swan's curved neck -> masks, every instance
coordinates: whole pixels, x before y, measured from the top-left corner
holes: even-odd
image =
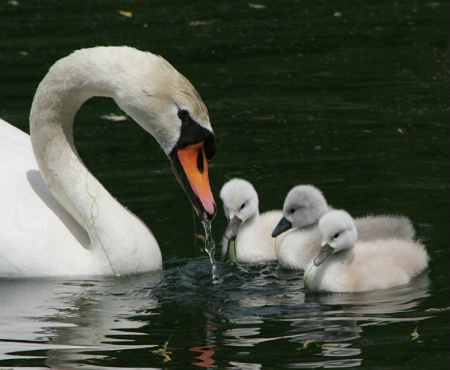
[[[39,86],[34,99],[30,115],[30,132],[34,153],[41,173],[51,191],[61,204],[88,233],[90,240],[88,248],[112,268],[114,273],[118,272],[124,253],[131,253],[125,243],[132,245],[135,251],[150,241],[150,248],[158,248],[153,236],[143,223],[119,204],[89,171],[80,158],[74,145],[73,134],[73,122],[76,113],[84,102],[94,96],[114,97],[120,77],[120,71],[107,57],[101,60],[85,57],[77,59],[75,53],[72,56],[61,60],[54,65]],[[148,250],[149,246],[144,246],[143,250]]]

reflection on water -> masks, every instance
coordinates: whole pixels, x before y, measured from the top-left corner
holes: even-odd
[[[351,367],[361,363],[361,348],[357,345],[365,330],[372,326],[411,322],[411,328],[428,315],[417,315],[417,307],[428,295],[428,277],[424,274],[407,285],[381,291],[352,294],[312,294],[304,291],[301,276],[296,273],[283,271],[277,265],[241,266],[230,263],[218,263],[219,277],[213,285],[208,258],[204,257],[192,260],[173,260],[163,274],[124,278],[67,281],[49,280],[31,282],[24,280],[0,282],[1,307],[0,364],[8,365],[8,361],[26,359],[29,364],[59,368],[79,368],[87,365],[101,368],[112,362],[117,354],[126,351],[139,354],[155,367],[163,360],[154,350],[167,342],[166,350],[170,351],[169,362],[190,353],[190,364],[199,367],[261,368],[264,348],[277,348],[285,366],[296,368],[319,367]],[[160,324],[166,320],[172,321],[174,332],[154,335]],[[189,313],[197,324],[187,323]],[[183,338],[184,347],[178,347],[176,342]],[[186,336],[189,336],[191,345],[186,347]],[[198,334],[192,333],[192,327],[198,327]],[[174,319],[178,314],[180,321]]]
[[[8,360],[41,359],[45,365],[57,368],[77,367],[76,362],[88,363],[106,356],[92,352],[115,351],[139,348],[134,339],[137,329],[145,325],[145,321],[132,319],[136,315],[147,315],[159,306],[151,293],[151,287],[161,279],[158,273],[126,279],[84,280],[61,281],[55,280],[30,281],[26,280],[0,281],[0,365]],[[24,356],[23,351],[38,354]],[[148,348],[153,346],[145,343],[142,347]]]
[[[359,294],[328,294],[304,293],[302,280],[289,277],[281,277],[273,282],[281,288],[274,294],[270,294],[270,286],[267,282],[268,275],[263,274],[247,282],[249,291],[261,289],[267,292],[267,295],[255,295],[253,291],[247,298],[245,293],[231,292],[244,297],[235,297],[226,317],[234,325],[223,333],[227,345],[241,347],[252,347],[265,342],[282,342],[286,340],[292,343],[297,343],[297,351],[311,351],[310,346],[320,350],[314,354],[321,354],[324,359],[331,357],[340,357],[339,361],[322,360],[317,362],[295,363],[285,364],[290,367],[299,368],[332,366],[337,367],[349,367],[358,365],[362,360],[353,358],[344,360],[341,358],[358,356],[362,351],[350,343],[363,335],[363,328],[370,325],[383,325],[403,321],[415,322],[428,318],[424,315],[420,317],[414,315],[405,317],[406,312],[414,312],[421,300],[428,296],[428,277],[424,274],[407,285],[386,290]],[[288,327],[282,326],[283,330],[270,336],[264,335],[264,326],[268,324],[266,320],[287,323]],[[276,275],[280,272],[276,267],[271,274]]]

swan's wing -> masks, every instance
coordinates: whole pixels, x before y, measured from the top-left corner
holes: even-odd
[[[6,122],[0,119],[0,270],[0,276],[12,276],[16,275],[31,276],[33,272],[39,275],[48,274],[52,271],[42,272],[50,265],[58,269],[69,268],[59,264],[58,259],[69,253],[73,253],[74,261],[79,258],[84,259],[83,255],[88,253],[79,243],[88,242],[83,230],[76,222],[60,205],[50,192],[40,174],[34,157],[29,136]]]

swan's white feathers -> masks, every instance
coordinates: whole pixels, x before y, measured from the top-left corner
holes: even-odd
[[[207,110],[198,93],[189,81],[179,73],[162,57],[127,47],[99,47],[77,51],[55,63],[41,82],[36,92],[30,115],[31,142],[29,136],[0,119],[0,276],[110,275],[118,273],[127,274],[162,269],[162,259],[158,244],[150,230],[135,216],[118,203],[84,166],[73,143],[73,122],[76,112],[87,99],[96,96],[112,97],[119,106],[147,131],[153,135],[166,153],[170,152],[180,136],[181,121],[178,116],[178,109],[187,109],[196,122],[212,132]]]
[[[40,95],[36,95],[31,111],[32,116],[37,107],[63,104],[67,106],[62,109],[69,112],[76,110],[91,96],[109,96],[110,91],[114,91],[113,98],[119,107],[132,117],[140,126],[153,135],[165,152],[169,153],[177,142],[179,136],[181,123],[177,116],[179,108],[188,110],[194,120],[208,130],[212,131],[207,109],[199,94],[190,82],[162,57],[129,47],[97,47],[95,48],[78,50],[67,57],[61,59],[55,63],[41,83]],[[156,127],[149,124],[149,118],[157,118],[162,123]],[[72,94],[70,99],[66,99],[65,92]],[[104,70],[104,65],[108,65],[108,74]],[[53,88],[58,88],[58,97],[54,92]],[[67,89],[61,89],[62,84],[67,85]],[[67,116],[66,119],[72,121],[73,117]],[[121,79],[115,79],[119,74]],[[52,116],[47,118],[52,121]],[[178,125],[173,124],[178,121]]]

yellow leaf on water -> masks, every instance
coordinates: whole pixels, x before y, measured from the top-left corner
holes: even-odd
[[[200,240],[204,242],[206,242],[206,237],[204,235],[196,234],[196,237]]]
[[[325,348],[339,348],[340,346],[340,344],[336,343],[325,343],[320,347]]]
[[[152,350],[151,353],[163,357],[163,362],[167,362],[172,360],[170,356],[173,352],[168,350],[169,341],[173,335],[173,333],[166,342],[162,348],[156,350]]]
[[[266,5],[261,4],[249,3],[249,7],[255,9],[265,9],[266,7]]]
[[[118,13],[125,17],[130,18],[133,16],[132,12],[130,11],[119,10]]]
[[[123,115],[117,115],[113,113],[111,113],[109,114],[100,116],[100,118],[107,120],[116,122],[128,120],[127,116]]]
[[[96,303],[93,301],[86,300],[84,301],[83,301],[82,305],[85,306],[95,305]]]
[[[419,334],[417,330],[417,325],[416,327],[412,333],[411,334],[411,340],[413,341],[418,339],[420,335]]]
[[[441,308],[431,308],[425,309],[425,312],[432,312],[449,311],[450,309],[450,305],[449,307]]]
[[[306,349],[307,348],[312,344],[316,342],[316,340],[312,339],[308,339],[310,340],[306,340],[303,344],[303,349]]]
[[[214,23],[218,21],[216,20],[200,21],[200,20],[198,21],[193,21],[189,22],[189,26],[195,27],[200,26],[205,26],[213,24]]]

